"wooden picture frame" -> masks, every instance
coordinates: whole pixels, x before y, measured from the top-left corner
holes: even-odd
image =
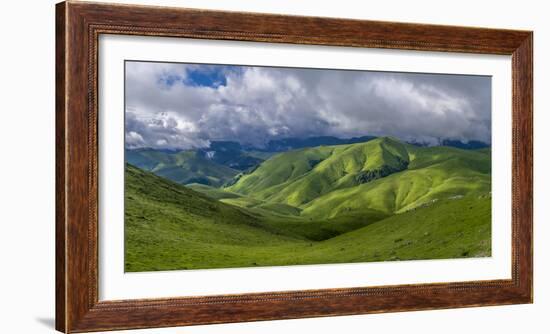
[[[533,166],[533,32],[524,31],[307,17],[106,4],[66,1],[57,5],[56,12],[56,329],[63,332],[79,332],[297,318],[528,303],[533,301],[532,200]],[[331,289],[215,296],[113,301],[98,301],[98,136],[97,109],[98,37],[102,34],[181,37],[206,39],[252,41],[357,47],[506,55],[512,55],[512,157],[512,208],[501,208],[512,212],[512,278],[499,280]]]

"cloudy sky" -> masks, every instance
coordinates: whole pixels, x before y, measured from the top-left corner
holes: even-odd
[[[477,140],[490,143],[491,131],[491,77],[311,69],[140,62],[126,61],[126,144],[128,148],[144,147],[182,149],[208,147],[211,140],[229,140],[260,147],[272,139],[328,135],[343,138],[368,135],[397,137],[409,141],[437,143],[438,139]]]

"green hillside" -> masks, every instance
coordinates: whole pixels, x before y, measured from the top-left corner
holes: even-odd
[[[367,207],[389,213],[399,213],[430,202],[455,196],[478,195],[490,192],[491,187],[489,170],[486,169],[487,159],[479,154],[467,153],[467,156],[457,157],[458,153],[454,152],[455,157],[449,158],[454,153],[436,154],[432,152],[420,151],[411,162],[409,169],[400,173],[394,174],[382,179],[350,188],[335,191],[309,202],[304,208],[304,214],[310,214],[314,216],[325,216],[330,217]]]
[[[253,173],[243,176],[226,190],[266,202],[287,204],[302,209],[302,215],[318,218],[331,218],[341,215],[360,214],[365,207],[389,214],[401,212],[436,199],[473,194],[482,194],[490,191],[490,157],[485,149],[479,151],[458,149],[450,147],[418,147],[400,142],[391,138],[379,138],[365,143],[319,147],[281,153],[264,162]]]
[[[289,206],[271,206],[262,201],[250,210],[223,203],[191,189],[134,167],[127,164],[125,184],[125,271],[141,271],[262,266],[299,264],[344,263],[374,261],[489,256],[491,252],[490,238],[491,224],[490,216],[491,200],[489,194],[458,196],[430,202],[403,213],[389,216],[384,213],[366,208],[363,215],[341,215],[332,219],[315,220],[311,217],[285,212]],[[203,186],[192,186],[219,196],[222,192],[215,192]],[[221,200],[247,199],[238,196]]]
[[[420,147],[406,144],[392,138],[378,138],[367,142],[299,149],[275,154],[249,172],[240,172],[209,160],[193,151],[179,152],[166,152],[143,149],[127,154],[127,161],[137,163],[139,168],[127,164],[125,183],[125,271],[140,271],[334,263],[491,256],[491,149],[464,150],[451,147]],[[219,157],[233,161],[230,154]],[[219,150],[232,146],[226,142]]]
[[[271,203],[243,195],[235,193],[223,188],[217,188],[201,184],[188,184],[187,187],[203,194],[211,198],[227,204],[249,209],[250,212],[253,212],[263,217],[267,216],[270,217],[276,217],[281,216],[286,219],[289,216],[295,216],[300,215],[302,209],[281,203]]]
[[[383,177],[406,168],[409,159],[405,146],[396,140],[389,138],[380,138],[368,142],[348,145],[325,146],[298,150],[282,153],[264,162],[253,173],[243,176],[234,185],[230,186],[228,190],[244,194],[251,194],[255,197],[272,202],[284,203],[295,206],[300,206],[322,195],[338,189],[355,186],[365,182]]]
[[[189,188],[195,191],[202,193],[211,198],[216,200],[236,198],[241,198],[242,195],[226,190],[222,188],[217,188],[209,185],[194,183],[185,185]]]
[[[345,232],[320,242],[312,242],[310,246],[295,246],[288,255],[278,251],[275,259],[262,259],[255,262],[267,265],[311,264],[324,263],[343,263],[402,260],[437,259],[471,257],[486,257],[491,255],[491,202],[490,197],[481,195],[455,199],[442,200],[427,206],[389,217],[378,221],[361,228]]]
[[[224,204],[195,191],[127,164],[125,174],[125,267],[127,271],[138,271],[176,269],[196,267],[210,263],[212,257],[221,262],[224,256],[223,250],[231,246],[241,248],[294,243],[294,238],[280,235],[263,227],[259,218],[236,207]]]

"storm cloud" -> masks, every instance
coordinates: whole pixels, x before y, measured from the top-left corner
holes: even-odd
[[[440,139],[475,140],[491,143],[491,77],[479,76],[356,71],[313,69],[161,63],[128,61],[126,65],[126,146],[131,148],[140,147],[183,149],[206,147],[214,140],[230,140],[258,147],[265,145],[269,140],[291,137],[307,137],[327,135],[343,138],[368,135],[397,137],[403,140],[436,144]]]

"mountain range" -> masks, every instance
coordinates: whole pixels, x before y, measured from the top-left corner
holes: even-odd
[[[175,150],[144,148],[126,148],[125,153],[126,162],[143,169],[182,184],[199,183],[218,187],[222,185],[235,182],[234,178],[241,173],[247,173],[259,166],[262,162],[279,153],[306,148],[325,146],[344,145],[360,143],[366,143],[378,137],[368,136],[349,138],[340,138],[329,136],[320,136],[307,138],[287,138],[269,141],[265,147],[244,146],[237,142],[229,141],[212,141],[209,147],[189,150]],[[441,140],[443,146],[455,147],[465,149],[477,149],[490,147],[486,144],[476,141],[463,142],[455,140]],[[429,147],[424,143],[412,143],[416,146]]]
[[[332,263],[465,257],[490,255],[491,189],[491,148],[465,149],[445,146],[425,147],[409,144],[392,137],[368,138],[362,141],[342,144],[295,148],[276,152],[241,147],[237,143],[225,142],[213,144],[209,149],[178,152],[163,152],[148,149],[126,150],[126,271],[136,271],[324,263]],[[302,145],[305,141],[287,141],[284,145]]]

